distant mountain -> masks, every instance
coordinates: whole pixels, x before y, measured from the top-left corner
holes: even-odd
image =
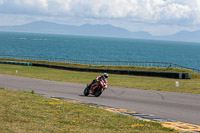
[[[186,42],[184,41],[189,42],[200,42],[200,30],[191,32],[187,31],[181,31],[175,34],[167,36],[163,36],[157,38],[163,40],[178,41],[182,41]]]
[[[178,41],[200,42],[200,31],[188,32],[190,31],[182,31],[172,35],[166,36],[153,36],[147,32],[142,31],[136,32],[131,32],[125,29],[108,24],[104,25],[96,25],[86,24],[78,26],[70,25],[58,24],[50,22],[44,21],[36,21],[34,22],[22,25],[12,26],[0,26],[0,31],[19,32],[42,33],[61,34],[76,35],[97,36],[110,37],[112,37],[131,38],[142,39],[161,40]]]
[[[14,26],[0,26],[0,31],[6,31],[21,32],[25,32],[44,33],[49,33],[60,34],[79,35],[98,36],[118,37],[131,37],[131,32],[122,28],[116,27],[108,24],[104,25],[97,25],[85,24],[80,26],[68,25],[58,24],[50,22],[42,21],[38,21],[30,23],[24,25]]]

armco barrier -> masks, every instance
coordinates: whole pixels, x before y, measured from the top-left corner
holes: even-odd
[[[32,66],[46,67],[51,68],[61,69],[68,70],[76,71],[93,72],[99,72],[103,73],[106,72],[112,74],[116,74],[133,75],[144,76],[161,77],[171,78],[180,79],[191,79],[191,75],[190,73],[174,72],[163,72],[147,71],[141,71],[125,70],[119,70],[103,69],[87,68],[68,67],[64,66],[60,66],[44,64],[32,63]]]
[[[57,62],[69,63],[76,64],[93,65],[98,66],[96,65],[111,66],[124,66],[141,67],[145,67],[162,68],[175,68],[186,69],[191,70],[195,72],[200,73],[200,69],[192,68],[187,67],[173,63],[165,62],[150,62],[132,61],[102,61],[84,60],[67,59],[61,58],[55,58],[41,57],[25,56],[7,55],[0,55],[0,59],[16,59],[25,60],[30,61],[28,60],[35,61],[40,61]]]
[[[11,64],[20,65],[31,66],[32,63],[27,62],[23,62],[11,61],[0,61],[0,64]]]
[[[64,66],[60,66],[44,64],[32,63],[24,62],[8,61],[0,61],[0,63],[5,64],[23,65],[28,66],[33,66],[44,67],[60,69],[76,71],[91,72],[99,72],[103,73],[106,72],[112,74],[117,74],[132,75],[143,76],[160,77],[172,78],[179,79],[191,79],[191,75],[190,73],[174,72],[163,72],[147,71],[141,71],[125,70],[119,70],[103,69],[87,68],[70,67]]]

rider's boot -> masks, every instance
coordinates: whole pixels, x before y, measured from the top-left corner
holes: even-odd
[[[90,89],[92,84],[89,84],[88,87],[88,89]]]
[[[91,84],[88,85],[89,90],[90,89],[92,85],[95,81],[94,79],[91,83]]]

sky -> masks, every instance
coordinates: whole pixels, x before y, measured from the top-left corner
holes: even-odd
[[[173,34],[179,31],[184,30],[191,31],[200,30],[200,0],[0,0],[0,26],[4,26],[19,25],[28,23],[34,21],[48,21],[57,23],[61,24],[80,25],[88,23],[93,24],[111,24],[115,26],[121,27],[133,32],[138,31],[146,31],[156,36]]]

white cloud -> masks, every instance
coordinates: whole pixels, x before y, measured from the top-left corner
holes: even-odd
[[[104,18],[117,19],[121,18],[124,19],[128,19],[132,21],[139,21],[144,22],[148,21],[148,23],[153,23],[161,21],[162,22],[166,21],[167,22],[173,20],[180,20],[187,19],[191,21],[196,23],[200,23],[199,18],[200,20],[200,4],[199,0],[114,0],[110,1],[106,0],[20,0],[6,1],[0,0],[1,7],[4,13],[10,13],[29,14],[44,15],[52,16],[56,15],[69,16],[77,17],[96,18]]]
[[[0,0],[0,4],[1,6],[4,2],[4,0]]]
[[[190,1],[186,0],[184,2],[179,0],[170,0],[166,1],[162,0],[114,0],[110,1],[104,0],[99,1],[95,0],[92,1],[80,0],[76,3],[77,4],[71,5],[71,9],[70,11],[74,15],[86,17],[102,18],[119,19],[128,19],[132,21],[137,21],[149,23],[162,22],[163,24],[166,20],[167,23],[172,20],[175,20],[174,22],[181,20],[195,21],[196,17],[200,15],[200,14],[198,15],[197,10],[200,9],[200,6],[195,5],[195,7],[189,3],[194,3],[191,1],[196,1],[198,0],[194,0]],[[195,18],[191,18],[192,14],[196,14]]]
[[[157,27],[154,25],[166,25],[161,27],[167,27],[167,25],[170,25],[173,27],[177,27],[174,25],[179,25],[181,28],[193,25],[200,25],[200,0],[0,0],[0,14],[8,14],[17,16],[27,16],[21,18],[27,19],[23,22],[31,21],[30,20],[45,18],[43,19],[56,21],[56,19],[63,21],[65,18],[69,20],[74,24],[78,24],[86,22],[102,23],[109,22],[112,24],[114,23],[118,25],[123,24],[127,24],[123,27],[128,27],[127,25],[129,24],[133,26],[139,24],[148,26],[149,25],[153,25],[152,27]],[[24,20],[18,20],[19,22]]]
[[[188,25],[187,24],[191,23],[191,13],[192,9],[187,6],[175,3],[171,4],[170,4],[161,9],[159,16],[159,18],[157,22],[172,24],[180,24],[180,23],[184,25],[184,24]]]

